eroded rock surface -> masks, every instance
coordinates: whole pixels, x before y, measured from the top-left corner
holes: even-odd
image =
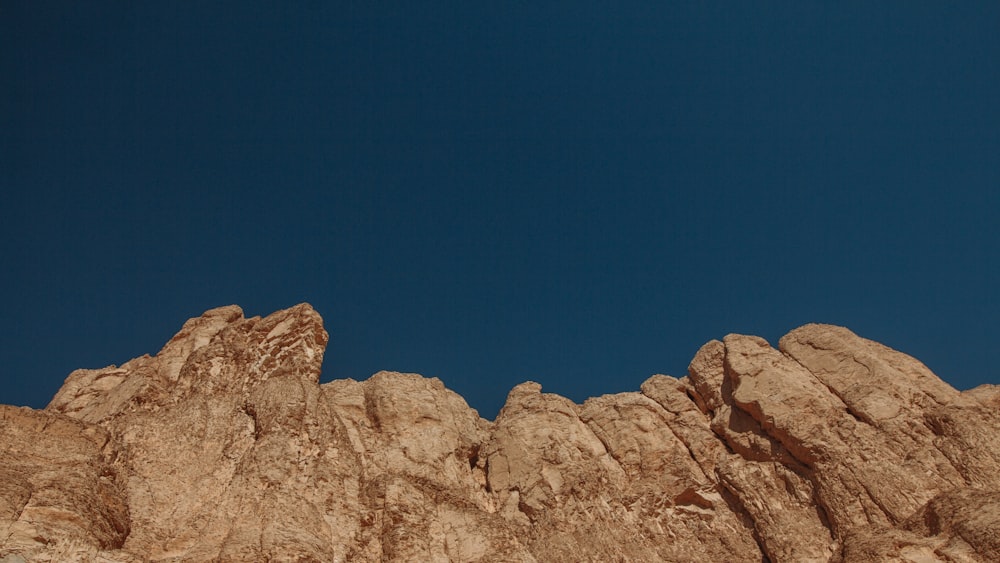
[[[45,411],[0,406],[0,561],[775,561],[998,561],[1000,548],[1000,386],[956,392],[916,360],[836,326],[806,325],[783,337],[778,350],[756,337],[731,335],[699,349],[686,377],[653,376],[636,392],[596,397],[579,406],[530,382],[514,387],[496,421],[486,421],[437,379],[382,371],[365,381],[341,380],[318,384],[327,336],[318,313],[305,304],[261,318],[245,318],[238,306],[222,307],[187,322],[156,356],[136,358],[118,367],[73,372]]]

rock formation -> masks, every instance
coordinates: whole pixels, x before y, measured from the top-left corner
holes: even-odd
[[[683,378],[654,375],[636,392],[596,397],[579,406],[530,382],[515,386],[495,421],[486,421],[437,379],[383,371],[362,382],[347,379],[318,384],[327,334],[316,311],[304,304],[265,317],[245,319],[237,306],[214,309],[189,322],[155,357],[143,356],[116,367],[74,371],[45,410],[0,406],[0,562],[18,561],[413,561],[554,562],[601,561],[1000,561],[1000,386],[957,392],[912,358],[835,326],[805,325],[782,338],[778,350],[756,337],[731,335],[700,348]]]

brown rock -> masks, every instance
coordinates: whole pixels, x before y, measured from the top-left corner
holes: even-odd
[[[222,307],[187,322],[155,357],[143,356],[117,367],[73,371],[45,411],[0,406],[0,561],[997,561],[1000,554],[1000,386],[985,386],[960,394],[914,359],[835,326],[807,325],[789,333],[776,350],[759,338],[733,335],[704,345],[692,361],[688,377],[652,376],[639,392],[601,396],[577,405],[530,382],[515,387],[495,422],[486,421],[437,379],[383,371],[362,382],[342,380],[318,384],[327,336],[318,313],[305,304],[262,318],[245,319],[239,307]]]
[[[119,549],[130,531],[130,520],[121,471],[120,450],[104,429],[59,414],[7,406],[0,406],[0,496],[0,553],[20,553],[41,561],[61,561],[87,558],[101,551]]]

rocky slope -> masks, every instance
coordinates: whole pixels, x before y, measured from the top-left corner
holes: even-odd
[[[597,397],[578,405],[528,382],[514,388],[495,422],[486,421],[437,379],[383,371],[362,382],[342,380],[318,384],[327,336],[318,313],[305,304],[266,317],[245,319],[237,306],[216,309],[188,322],[157,356],[137,358],[118,367],[73,372],[45,411],[0,406],[0,561],[604,561],[1000,561],[1000,386],[957,392],[912,358],[835,326],[807,325],[786,335],[776,350],[759,338],[735,335],[707,343],[692,360],[688,377],[653,376],[636,392]]]

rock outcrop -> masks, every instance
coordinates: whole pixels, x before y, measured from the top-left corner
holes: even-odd
[[[620,561],[1000,561],[1000,386],[984,386],[964,393],[949,387],[917,360],[835,326],[806,325],[781,338],[778,350],[756,337],[731,335],[700,348],[685,378],[654,375],[636,392],[596,397],[579,406],[530,382],[515,386],[495,421],[486,421],[437,379],[382,371],[365,381],[341,380],[318,384],[327,336],[318,313],[305,304],[261,318],[245,318],[237,306],[214,309],[189,322],[155,357],[143,356],[116,367],[74,371],[45,410],[0,406],[0,561],[481,561],[485,562]]]

